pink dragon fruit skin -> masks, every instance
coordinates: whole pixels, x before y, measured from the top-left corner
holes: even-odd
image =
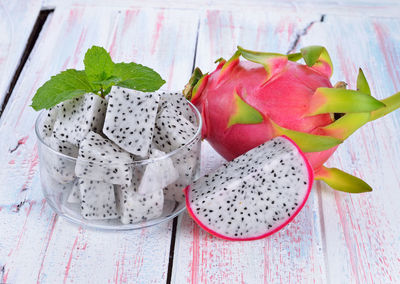
[[[335,168],[328,169],[323,165],[346,138],[367,122],[379,118],[400,107],[400,92],[380,102],[371,96],[369,87],[361,69],[357,81],[358,91],[346,90],[343,83],[333,87],[330,81],[333,69],[329,55],[324,47],[312,46],[301,49],[300,53],[285,55],[273,53],[254,52],[240,47],[230,60],[219,59],[219,64],[214,72],[203,75],[197,67],[189,82],[185,87],[184,94],[201,112],[203,119],[202,135],[218,153],[228,160],[232,160],[253,148],[277,136],[286,135],[295,141],[304,152],[314,170],[316,179],[321,179],[337,190],[359,193],[372,190],[370,186],[361,180]],[[296,63],[302,57],[306,64]],[[240,60],[240,55],[249,61]]]
[[[328,113],[314,116],[304,117],[308,109],[310,98],[318,87],[332,87],[328,78],[309,67],[292,62],[287,62],[287,69],[276,79],[264,85],[267,74],[263,66],[252,62],[244,61],[236,64],[231,69],[229,73],[225,73],[225,78],[221,80],[220,75],[223,64],[219,64],[216,70],[209,75],[207,84],[201,93],[192,100],[196,107],[200,108],[203,116],[206,131],[202,134],[216,150],[229,161],[266,141],[276,136],[270,122],[269,117],[282,127],[304,132],[312,133],[318,127],[330,124],[333,120]],[[227,128],[232,111],[235,107],[235,92],[250,105],[262,114],[264,120],[256,124],[240,124]],[[298,79],[306,76],[311,79],[306,83]],[[313,164],[314,169],[322,164]],[[282,105],[282,97],[285,97],[285,101]],[[238,85],[238,78],[241,79]]]

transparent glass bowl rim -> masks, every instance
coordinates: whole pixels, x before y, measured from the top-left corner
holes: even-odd
[[[203,121],[200,113],[198,110],[190,101],[186,100],[192,109],[195,115],[198,122],[198,126],[195,133],[186,144],[178,148],[173,151],[169,152],[162,156],[154,158],[151,158],[134,161],[127,163],[124,165],[133,166],[140,166],[159,161],[166,159],[180,152],[184,149],[195,143],[197,138],[201,132],[202,126]],[[47,150],[48,150],[68,160],[76,162],[78,159],[64,154],[52,148],[44,141],[43,137],[41,137],[40,132],[39,125],[43,118],[48,112],[48,110],[42,110],[36,119],[35,126],[35,132],[37,137],[41,144],[45,146]],[[83,163],[87,163],[93,165],[97,165],[95,164],[101,165],[101,163],[95,162],[88,160],[82,160]],[[171,91],[160,90],[155,93],[177,93],[172,91]]]

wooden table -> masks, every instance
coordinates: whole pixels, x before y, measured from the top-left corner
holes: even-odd
[[[292,223],[277,234],[263,240],[248,242],[230,242],[215,238],[201,230],[185,213],[175,220],[153,227],[131,232],[105,232],[81,228],[55,215],[43,198],[38,171],[38,147],[33,127],[37,114],[29,106],[35,90],[52,75],[66,68],[82,68],[83,53],[93,44],[104,46],[116,61],[127,60],[145,64],[157,70],[167,82],[165,89],[181,90],[195,65],[206,71],[215,69],[214,60],[222,56],[228,58],[239,44],[249,49],[286,52],[310,44],[325,45],[333,58],[335,72],[332,81],[345,80],[354,89],[358,67],[362,67],[376,97],[382,98],[400,90],[400,6],[395,0],[376,3],[372,1],[338,1],[325,3],[321,1],[237,1],[150,1],[145,3],[130,1],[109,2],[101,1],[75,2],[28,0],[1,0],[0,8],[7,8],[6,16],[0,15],[0,102],[3,110],[0,120],[0,282],[13,283],[303,283],[400,283],[400,111],[365,126],[344,143],[328,163],[365,179],[374,189],[373,193],[354,195],[334,191],[327,186],[317,182],[305,207]],[[202,166],[203,173],[220,164],[223,160],[204,142]]]

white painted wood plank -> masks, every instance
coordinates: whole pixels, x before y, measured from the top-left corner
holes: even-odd
[[[328,186],[318,186],[323,201],[322,206],[326,244],[327,265],[331,283],[400,283],[400,229],[399,225],[400,213],[398,203],[400,199],[400,181],[399,177],[400,151],[399,145],[400,139],[400,110],[387,117],[366,125],[341,146],[329,163],[330,166],[335,166],[363,178],[375,189],[372,193],[353,195],[332,191]],[[400,20],[353,18],[328,15],[323,24],[316,26],[301,40],[301,45],[322,44],[327,47],[334,62],[334,72],[333,81],[342,80],[348,82],[351,88],[355,89],[358,67],[362,67],[369,82],[374,96],[384,98],[400,90],[400,55],[399,38]]]
[[[239,0],[149,0],[145,1],[135,0],[115,0],[111,1],[107,0],[43,0],[43,7],[46,8],[64,7],[72,4],[84,6],[91,5],[96,6],[100,5],[105,6],[135,7],[172,8],[180,9],[205,10],[211,9],[215,10],[252,11],[274,11],[278,14],[282,9],[286,12],[295,12],[303,14],[312,11],[316,13],[325,13],[343,15],[343,14],[350,15],[375,16],[386,17],[399,17],[400,13],[400,5],[399,1],[395,0],[375,1],[377,0],[335,0],[331,1],[319,0],[283,0],[279,1],[269,0],[249,0],[245,1]]]
[[[1,108],[16,69],[18,66],[29,36],[39,13],[41,6],[41,0],[6,0],[0,2],[0,108]]]
[[[157,70],[170,83],[164,88],[175,89],[184,85],[187,75],[191,72],[198,21],[196,13],[183,11],[144,9],[122,9],[73,7],[68,9],[57,9],[54,14],[47,22],[0,121],[0,230],[1,234],[0,251],[0,282],[15,283],[101,283],[108,282],[123,283],[162,283],[166,281],[168,264],[172,222],[168,222],[158,226],[133,232],[104,232],[84,229],[68,223],[54,214],[43,199],[38,172],[37,144],[33,129],[34,121],[37,115],[29,106],[32,97],[38,87],[52,75],[66,68],[82,68],[82,62],[85,51],[93,44],[101,45],[110,50],[115,61],[127,60],[145,64]],[[18,149],[12,151],[18,143]]]
[[[326,283],[326,276],[319,217],[318,197],[314,189],[305,207],[291,224],[278,233],[266,239],[249,242],[230,242],[215,238],[202,230],[185,213],[180,220],[177,232],[172,279],[172,283],[312,283]],[[311,15],[279,14],[272,12],[249,12],[236,13],[217,11],[208,11],[201,20],[196,63],[204,72],[212,71],[216,66],[213,61],[222,56],[227,59],[233,54],[238,44],[248,49],[280,52],[286,52],[289,48],[297,33],[303,30],[310,22],[319,20],[321,15]],[[207,145],[203,145],[203,171],[207,171],[221,161]]]

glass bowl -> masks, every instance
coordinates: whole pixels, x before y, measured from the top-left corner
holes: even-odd
[[[155,225],[173,218],[185,210],[185,201],[183,193],[183,189],[198,178],[200,169],[201,134],[202,121],[201,116],[197,109],[189,102],[195,121],[196,133],[185,145],[160,157],[136,161],[125,165],[132,174],[132,182],[137,181],[146,174],[146,168],[156,185],[160,179],[166,179],[171,173],[172,163],[174,167],[174,182],[167,187],[163,189],[163,203],[162,210],[158,207],[157,215],[150,219],[143,219],[138,222],[123,224],[118,216],[113,219],[104,219],[98,220],[82,217],[80,200],[75,195],[81,193],[75,191],[75,186],[83,179],[77,178],[75,170],[79,167],[94,168],[103,174],[110,169],[118,169],[122,164],[107,164],[107,170],[104,164],[96,164],[92,162],[80,161],[74,157],[68,156],[51,147],[42,136],[42,126],[48,112],[43,110],[36,119],[35,130],[38,140],[40,175],[43,194],[47,202],[56,213],[77,224],[87,227],[108,230],[133,230]],[[121,197],[121,185],[114,185],[115,197],[119,216],[121,210],[119,204]],[[146,191],[145,185],[140,190]],[[153,188],[155,184],[147,183]],[[161,167],[166,171],[160,171]]]

